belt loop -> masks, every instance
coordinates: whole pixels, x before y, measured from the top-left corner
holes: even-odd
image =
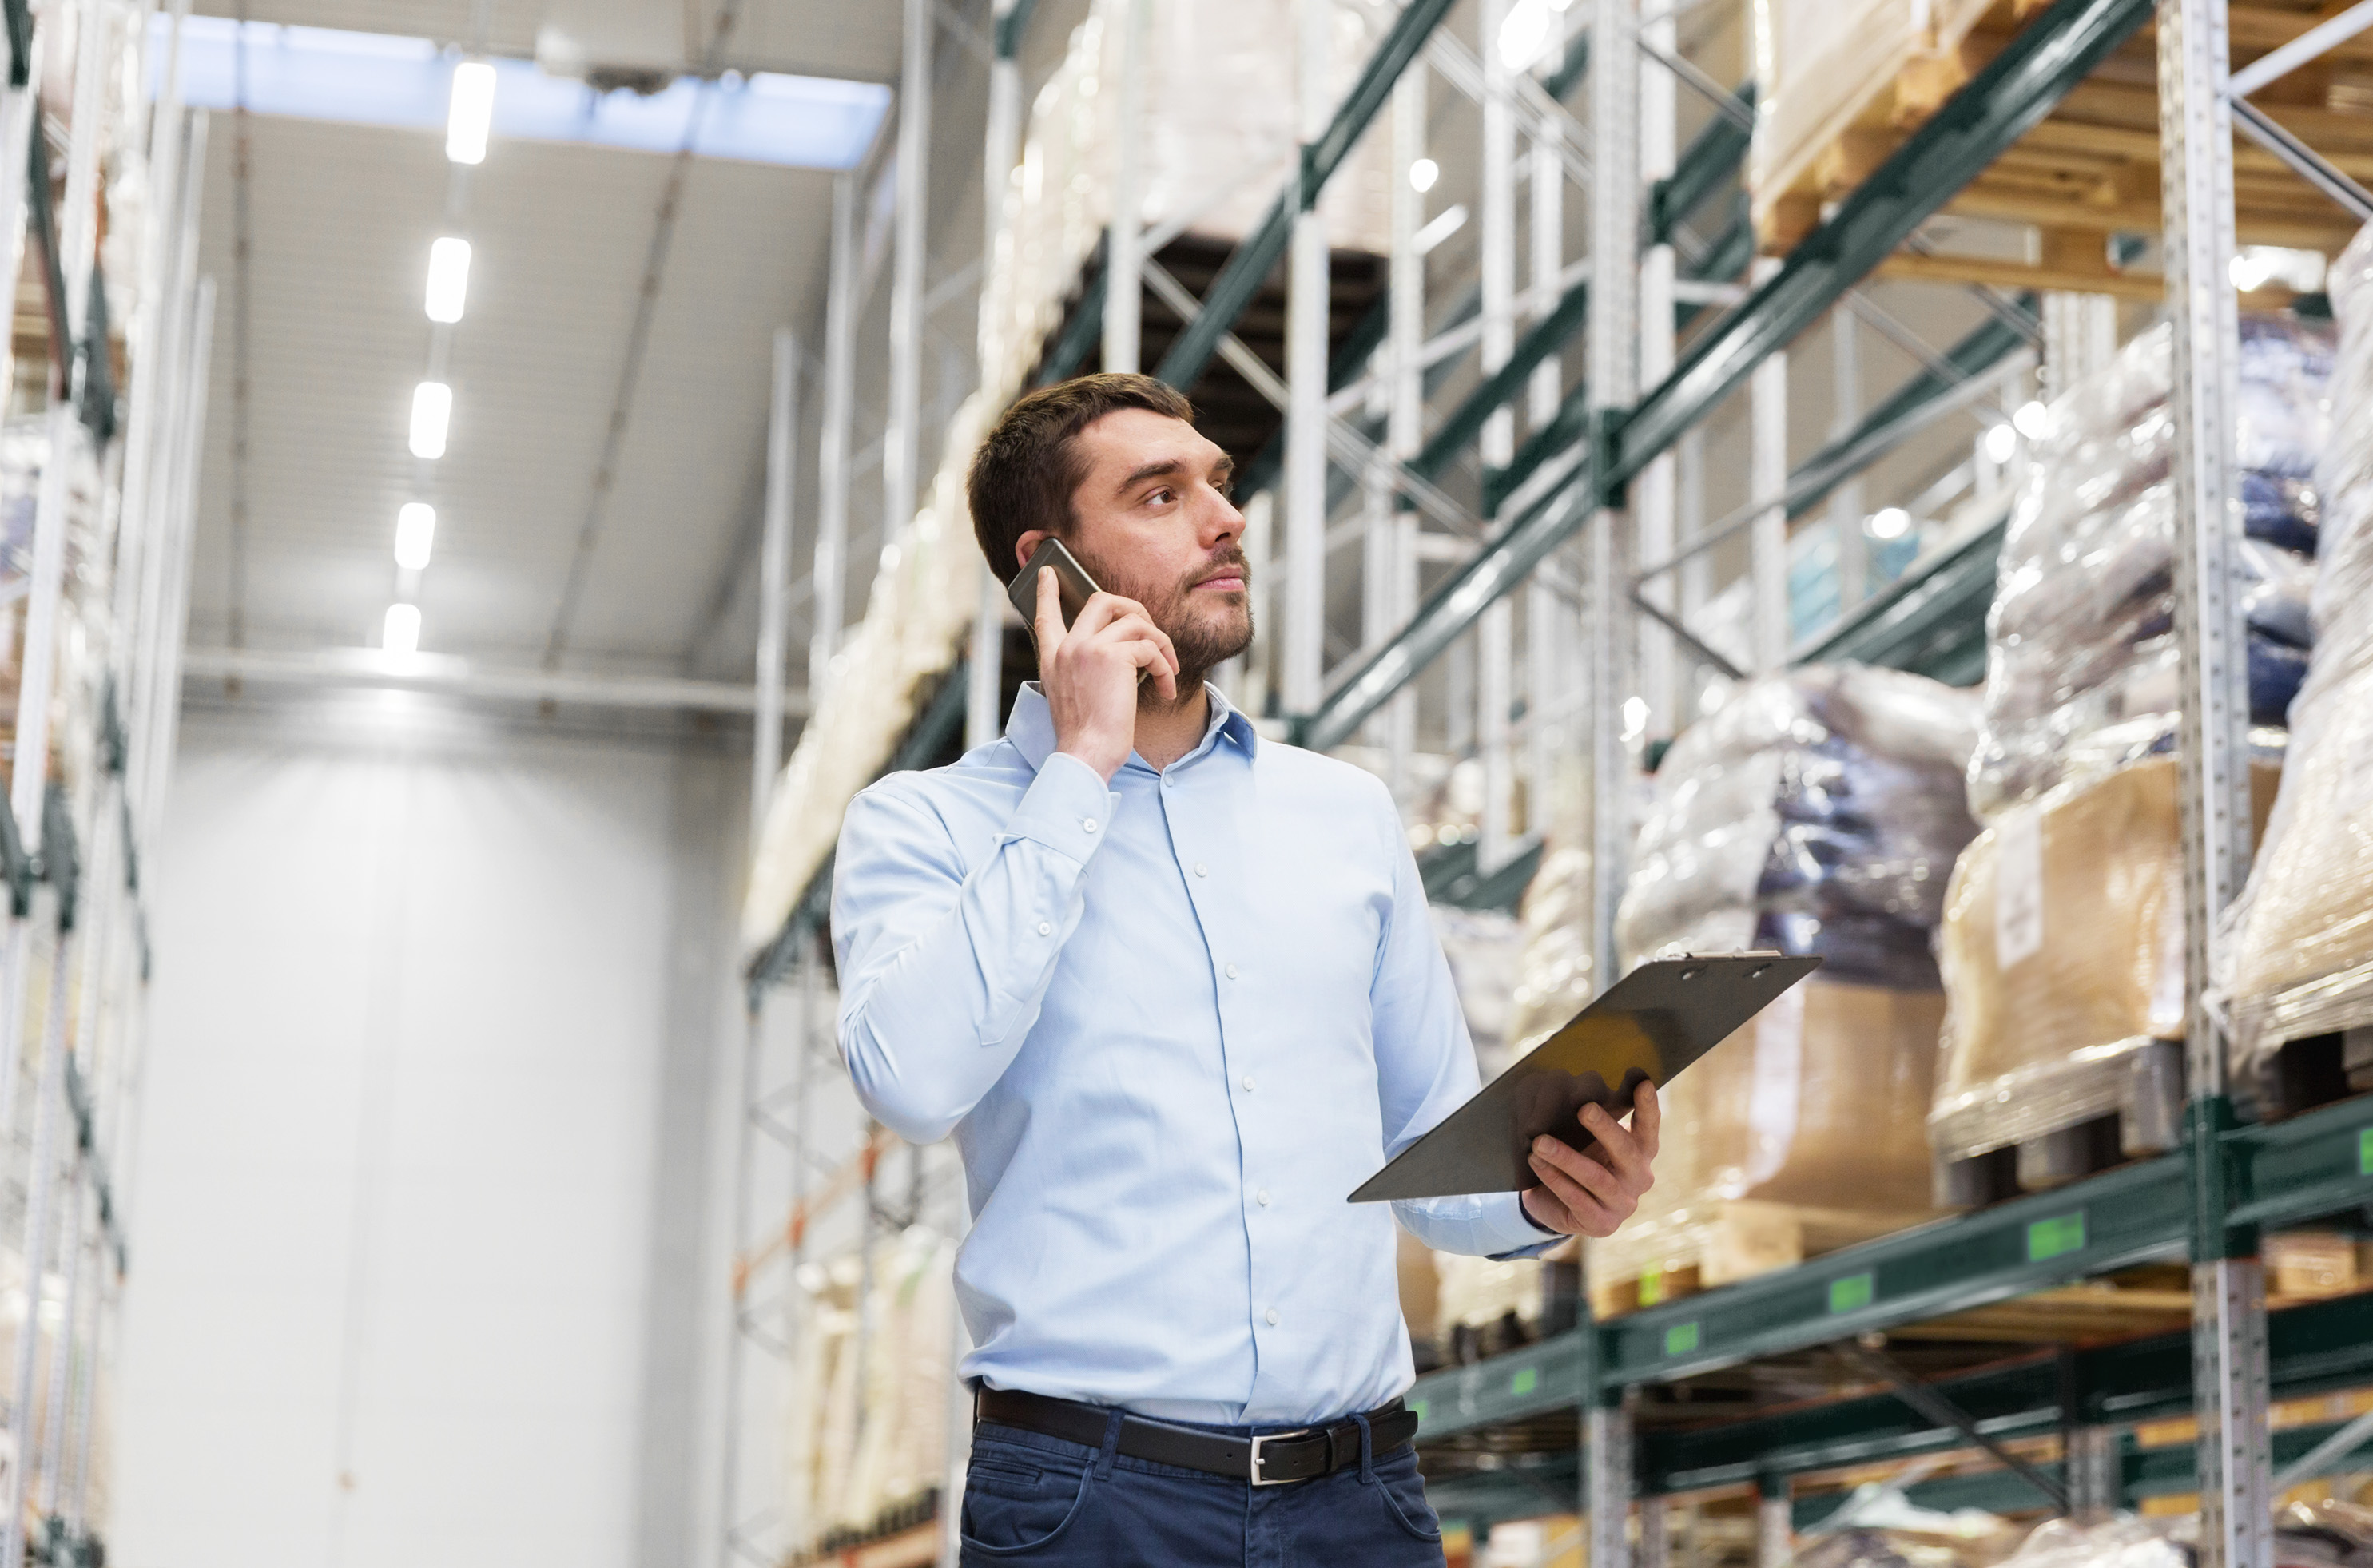
[[[1362,1484],[1374,1484],[1376,1479],[1374,1474],[1373,1432],[1369,1417],[1366,1413],[1356,1413],[1353,1418],[1359,1427],[1360,1440],[1360,1480]]]
[[[1115,1407],[1106,1411],[1106,1425],[1101,1453],[1094,1471],[1099,1481],[1108,1479],[1113,1471],[1118,1439],[1125,1416],[1121,1409]]]

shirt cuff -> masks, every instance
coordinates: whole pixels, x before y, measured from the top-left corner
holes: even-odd
[[[1103,841],[1121,800],[1086,763],[1063,752],[1051,753],[1006,825],[1008,839],[1026,839],[1084,865]]]
[[[1480,1233],[1503,1243],[1503,1249],[1490,1250],[1484,1255],[1496,1261],[1537,1257],[1568,1239],[1565,1236],[1537,1224],[1524,1207],[1520,1193],[1503,1193],[1486,1196],[1477,1224]]]

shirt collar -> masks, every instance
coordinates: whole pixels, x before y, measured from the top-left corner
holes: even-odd
[[[1057,746],[1049,707],[1039,682],[1033,680],[1022,684],[1007,725],[1007,738],[1035,771],[1041,769]],[[1187,761],[1213,745],[1216,737],[1230,739],[1250,759],[1256,752],[1257,735],[1250,719],[1232,705],[1217,687],[1207,681],[1204,688],[1210,706],[1210,720],[1202,743],[1179,761]]]

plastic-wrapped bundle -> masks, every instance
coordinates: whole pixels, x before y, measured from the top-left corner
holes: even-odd
[[[1814,667],[1749,685],[1677,740],[1662,764],[1618,919],[1618,946],[1629,965],[1666,947],[1713,952],[1761,947],[1827,958],[1824,979],[1928,989],[1937,982],[1928,945],[1953,857],[1975,831],[1958,787],[1975,729],[1974,705],[1965,694],[1916,676],[1854,666]]]
[[[2173,635],[2174,502],[2168,477],[2175,426],[2167,401],[2171,377],[2171,331],[2163,325],[2130,343],[2110,369],[2059,399],[2031,454],[2028,477],[2004,543],[1997,594],[1989,617],[1985,732],[1970,766],[1970,803],[1987,818],[2068,780],[2090,777],[2171,747],[2178,706],[2178,651]],[[2285,318],[2251,317],[2241,323],[2236,449],[2248,542],[2236,558],[2234,588],[2247,610],[2249,683],[2252,724],[2280,726],[2306,673],[2309,626],[2302,609],[2323,508],[2313,466],[2327,442],[2332,343],[2324,329]]]
[[[1961,855],[1953,872],[1937,947],[1948,1005],[1929,1133],[1939,1158],[1956,1162],[2112,1114],[2133,1103],[2145,1046],[2183,1034],[2187,992],[2177,762],[2157,756],[2088,780],[2070,783],[2004,812]],[[2262,764],[2251,771],[2259,822],[2272,805],[2276,771]]]
[[[2236,1069],[2253,1076],[2285,1040],[2373,1025],[2373,228],[2367,228],[2346,249],[2330,274],[2341,340],[2332,389],[2333,430],[2318,479],[2323,498],[2322,547],[2310,604],[2315,640],[2308,679],[2292,708],[2291,751],[2264,842],[2242,897],[2231,912],[2224,954],[2231,971],[2216,977],[2229,1002]]]
[[[1529,1050],[1580,1012],[1595,994],[1590,792],[1584,759],[1568,753],[1560,757],[1550,791],[1541,862],[1524,895],[1519,918],[1523,930],[1523,947],[1507,1028],[1509,1045],[1515,1053]]]
[[[1770,946],[1829,960],[1668,1087],[1658,1181],[1631,1222],[1588,1250],[1596,1305],[1604,1312],[1648,1305],[1677,1290],[1726,1283],[1928,1218],[1929,1153],[1923,1129],[1900,1108],[1927,1100],[1943,1005],[1928,944],[1953,856],[1974,830],[1960,788],[1976,720],[1974,698],[1918,677],[1853,666],[1817,667],[1749,685],[1677,739],[1664,760],[1619,918],[1618,941],[1628,963],[1671,946],[1702,952]]]

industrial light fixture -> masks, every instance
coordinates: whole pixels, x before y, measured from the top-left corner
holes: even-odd
[[[1429,192],[1438,181],[1440,172],[1439,165],[1431,157],[1420,157],[1409,166],[1409,179],[1412,189],[1420,193]]]
[[[1991,425],[1982,438],[1983,450],[1988,459],[1998,466],[2008,462],[2014,455],[2017,447],[2018,432],[2010,423]]]
[[[452,72],[446,145],[450,161],[473,166],[485,160],[497,81],[495,67],[485,61],[466,61],[457,64]]]
[[[417,653],[421,618],[417,606],[409,603],[397,602],[390,605],[385,612],[382,633],[382,649],[385,653],[405,655]]]
[[[2039,401],[2028,401],[2014,412],[2013,423],[2018,434],[2031,440],[2040,440],[2050,427],[2050,414],[2045,405]]]
[[[426,313],[432,321],[449,324],[458,322],[463,317],[473,248],[466,239],[445,236],[435,240],[431,249],[426,295]]]
[[[1908,512],[1902,507],[1889,506],[1881,509],[1871,517],[1867,528],[1873,537],[1882,540],[1892,540],[1902,537],[1910,528],[1911,519]]]
[[[1517,0],[1506,14],[1498,36],[1498,46],[1502,63],[1509,71],[1524,71],[1539,58],[1549,40],[1550,28],[1549,6],[1544,0]]]
[[[449,384],[426,380],[416,386],[412,407],[409,433],[410,450],[415,457],[427,459],[440,459],[446,448],[452,394]]]
[[[396,564],[409,570],[424,570],[431,559],[437,518],[435,509],[428,503],[414,502],[401,506],[398,516],[393,552]]]

